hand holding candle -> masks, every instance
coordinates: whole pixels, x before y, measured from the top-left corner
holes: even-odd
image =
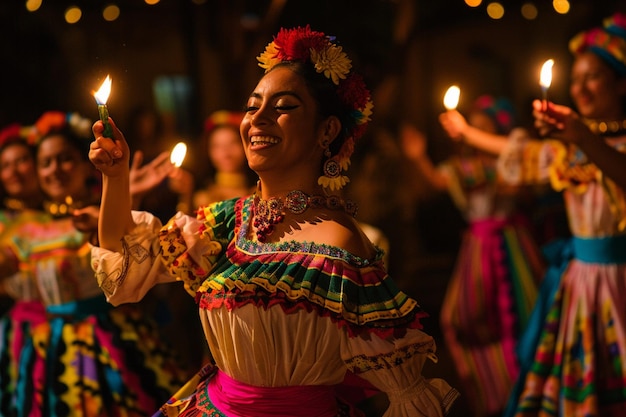
[[[552,59],[548,59],[543,65],[541,70],[540,77],[540,84],[542,91],[543,110],[547,110],[547,103],[548,99],[547,92],[551,84],[552,78],[552,69],[554,62]]]
[[[111,88],[111,80],[108,74],[99,90],[93,93],[95,99],[98,105],[99,117],[103,124],[104,128],[103,136],[109,138],[113,138],[113,134],[111,126],[108,120],[109,117],[108,110],[106,103],[110,94]]]
[[[460,93],[460,89],[457,85],[453,85],[449,87],[444,96],[444,101],[443,99],[444,107],[448,110],[452,110],[456,109],[459,101]]]

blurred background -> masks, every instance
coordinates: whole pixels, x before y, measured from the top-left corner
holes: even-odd
[[[454,82],[462,87],[461,108],[480,93],[502,94],[511,98],[519,108],[527,108],[530,100],[539,94],[538,78],[540,67],[547,56],[556,59],[552,92],[555,99],[567,100],[567,70],[570,58],[566,48],[568,39],[579,30],[601,23],[601,19],[624,6],[624,1],[566,0],[439,0],[144,0],[11,0],[0,3],[0,45],[2,56],[0,123],[32,119],[48,108],[74,109],[88,116],[96,114],[92,94],[108,73],[113,78],[113,90],[109,101],[111,114],[121,123],[138,106],[155,106],[159,111],[176,113],[177,126],[184,134],[197,132],[204,117],[217,108],[241,107],[260,73],[255,59],[279,27],[311,24],[313,28],[337,36],[379,97],[377,108],[382,108],[380,101],[427,129],[436,126],[434,115],[442,110],[441,99],[448,85]]]
[[[360,205],[359,219],[380,228],[390,241],[389,270],[402,288],[417,299],[432,316],[428,330],[439,339],[438,314],[457,251],[464,222],[447,196],[428,196],[420,191],[419,182],[408,187],[398,144],[397,126],[408,121],[428,137],[428,152],[435,162],[448,156],[451,147],[436,118],[444,109],[442,100],[447,87],[454,83],[462,89],[458,108],[462,113],[481,93],[509,97],[518,111],[519,125],[530,124],[530,102],[541,95],[539,83],[540,67],[548,57],[555,60],[549,96],[555,101],[571,105],[568,92],[570,57],[567,47],[569,39],[579,31],[596,26],[615,11],[626,11],[625,1],[599,0],[342,0],[9,0],[0,2],[0,127],[15,122],[30,124],[45,110],[76,111],[92,119],[99,117],[93,95],[108,74],[113,80],[108,110],[131,142],[139,113],[152,111],[159,119],[158,129],[165,141],[154,146],[165,147],[177,140],[200,141],[204,118],[217,109],[240,110],[262,73],[255,60],[281,26],[311,25],[312,29],[335,35],[373,91],[375,107],[372,127],[357,149],[350,174],[353,183],[352,196]],[[455,375],[444,345],[440,341],[440,364],[432,371],[454,382]],[[193,151],[187,167],[202,179],[206,154]]]

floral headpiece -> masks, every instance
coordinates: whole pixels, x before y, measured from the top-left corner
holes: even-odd
[[[598,55],[604,60],[622,76],[626,76],[626,14],[621,13],[617,13],[612,16],[604,19],[603,26],[591,29],[578,34],[570,40],[569,48],[574,55],[588,50]]]
[[[225,110],[219,110],[214,112],[205,119],[204,126],[204,130],[205,134],[209,133],[219,126],[229,126],[239,130],[239,127],[243,118],[244,114],[240,112],[233,112]]]
[[[13,123],[5,127],[0,130],[0,148],[4,148],[4,146],[14,142],[21,142],[27,145],[33,145],[33,143],[29,142],[26,137],[28,130],[19,124],[17,123]]]
[[[496,97],[489,95],[482,95],[475,100],[473,107],[475,110],[483,112],[493,120],[499,133],[502,134],[508,134],[514,126],[515,122],[515,111],[511,102],[507,99],[503,97]]]
[[[333,42],[334,38],[328,36],[321,32],[311,30],[309,24],[305,27],[298,27],[291,29],[282,28],[265,50],[257,59],[260,67],[264,68],[266,73],[279,63],[287,61],[294,61],[312,64],[317,72],[322,74],[336,86],[336,92],[341,101],[350,110],[348,118],[341,121],[346,134],[346,139],[336,155],[332,156],[339,168],[335,176],[331,178],[324,176],[319,179],[319,184],[334,191],[340,189],[350,180],[340,172],[348,169],[355,142],[365,131],[367,124],[371,119],[373,104],[371,100],[371,95],[361,76],[351,71],[352,63],[340,46]]]

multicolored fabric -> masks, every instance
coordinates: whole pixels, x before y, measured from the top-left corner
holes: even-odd
[[[382,251],[371,264],[339,248],[311,243],[285,242],[276,244],[255,242],[247,240],[251,197],[219,203],[200,210],[199,217],[206,222],[201,236],[214,242],[214,250],[203,257],[212,260],[213,266],[208,277],[206,268],[196,264],[190,257],[180,233],[166,225],[161,232],[164,262],[170,266],[170,272],[184,281],[186,288],[197,290],[196,298],[201,309],[214,309],[224,305],[231,309],[250,303],[265,309],[279,303],[286,311],[316,308],[321,316],[328,316],[355,335],[369,329],[382,337],[397,333],[399,328],[422,328],[418,319],[427,316],[416,302],[398,289],[388,275],[380,277]],[[217,257],[225,247],[225,256]]]
[[[516,347],[522,330],[526,325],[536,297],[540,279],[543,274],[543,261],[526,225],[512,219],[486,219],[473,221],[465,233],[453,275],[447,289],[441,312],[441,324],[447,346],[451,353],[464,389],[465,397],[471,405],[474,415],[484,415],[495,414],[503,409],[520,367],[516,358]]]
[[[0,321],[0,393],[0,415],[13,416],[142,417],[154,411],[186,377],[173,354],[163,342],[155,324],[135,305],[113,308],[105,299],[95,282],[89,261],[90,248],[84,235],[72,228],[71,219],[54,219],[42,214],[37,221],[21,222],[19,228],[13,228],[9,238],[20,262],[20,273],[9,279],[17,303]]]
[[[525,388],[519,399],[516,416],[520,417],[540,415],[569,416],[573,415],[596,416],[620,416],[626,414],[626,340],[620,336],[626,325],[623,309],[623,303],[626,296],[626,235],[611,238],[583,239],[573,238],[574,258],[564,276],[548,313],[533,364],[526,378]]]
[[[337,408],[331,411],[333,417],[342,412],[344,404],[371,391],[384,391],[390,400],[387,415],[444,415],[459,394],[443,380],[423,378],[422,371],[427,360],[436,361],[434,339],[420,330],[420,318],[425,315],[414,300],[401,293],[391,282],[381,262],[382,252],[368,261],[335,247],[304,242],[266,243],[253,242],[247,238],[252,199],[242,198],[213,204],[200,210],[197,218],[178,214],[165,226],[147,212],[133,212],[133,218],[137,226],[123,240],[125,250],[121,253],[93,248],[93,268],[111,303],[122,304],[142,295],[152,286],[162,282],[183,281],[190,293],[197,289],[197,298],[206,339],[216,366],[239,387],[246,387],[252,391],[268,389],[280,396],[281,391],[336,386]],[[213,407],[222,401],[228,401],[220,413],[239,415],[228,407],[236,407],[237,400],[205,388],[203,376],[199,376],[160,411],[166,415],[194,415],[213,413]],[[276,415],[298,415],[304,403],[293,404],[280,398],[262,411]],[[350,371],[365,383],[346,382],[346,374]],[[239,411],[252,415],[256,413],[247,408]],[[357,417],[356,410],[348,413]]]
[[[549,183],[555,191],[563,191],[571,231],[575,236],[586,237],[608,236],[626,230],[626,199],[624,191],[609,178],[605,177],[595,164],[591,163],[586,156],[579,148],[554,140],[537,141],[522,137],[511,141],[502,153],[498,162],[499,175],[508,183],[516,185],[527,185]],[[626,140],[622,139],[611,144],[619,152],[626,152]],[[603,202],[598,205],[595,200]]]
[[[524,339],[531,348],[536,345],[532,363],[526,366],[529,373],[522,373],[504,416],[617,416],[626,415],[626,328],[623,306],[626,301],[626,238],[623,231],[626,219],[624,192],[586,160],[586,155],[550,140],[543,143],[530,141],[515,144],[504,152],[503,177],[532,182],[550,181],[555,189],[562,189],[573,240],[562,246],[560,259],[571,259],[564,268],[560,264],[551,266],[550,271],[562,271],[560,277],[549,276],[549,284],[541,288],[540,302],[532,315],[538,324],[529,327]],[[620,151],[624,151],[625,138],[609,143]],[[530,152],[535,158],[525,158]]]

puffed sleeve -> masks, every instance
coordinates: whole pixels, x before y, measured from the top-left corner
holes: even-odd
[[[189,294],[194,296],[196,290],[208,274],[215,262],[216,257],[222,252],[222,243],[215,239],[215,234],[210,222],[215,220],[210,208],[205,208],[195,218],[179,212],[163,227],[158,218],[147,212],[132,212],[136,227],[122,239],[123,253],[113,252],[97,247],[92,247],[91,262],[99,285],[110,303],[115,305],[140,301],[155,284],[182,280]]]
[[[345,337],[342,344],[342,356],[349,370],[369,382],[388,396],[389,406],[384,415],[386,417],[445,416],[460,394],[445,381],[439,378],[427,379],[421,374],[427,358],[436,362],[434,338],[417,329],[409,329],[402,338],[389,337],[384,339],[371,332],[367,336]]]
[[[509,140],[506,147],[500,155],[497,162],[497,170],[500,177],[505,183],[512,185],[529,185],[549,182],[551,178],[551,173],[555,160],[563,159],[566,150],[563,144],[554,140],[530,140],[528,132],[524,129],[518,128],[513,130],[509,136]]]

